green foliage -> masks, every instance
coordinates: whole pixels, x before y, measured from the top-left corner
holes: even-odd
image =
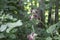
[[[39,22],[39,20],[34,19],[30,20],[31,10],[31,8],[35,8],[34,9],[39,7],[39,2],[38,4],[39,0],[38,1],[36,0],[27,0],[29,1],[25,0],[0,0],[0,40],[28,40],[27,37],[27,35],[33,32],[37,33],[38,35],[36,38],[36,40],[60,40],[60,22],[57,23],[49,26],[48,24],[45,29],[44,27],[43,29],[39,27],[37,27],[37,25]],[[44,7],[43,8],[41,4],[40,7],[41,5],[40,10],[41,8],[44,9],[45,7],[46,10],[50,8],[54,3],[54,2],[54,0],[52,1],[53,3],[51,6],[49,3],[51,1],[43,1],[46,3],[44,5],[46,6]],[[44,25],[46,25],[45,23]],[[54,5],[54,6],[55,6],[56,5]],[[54,7],[53,6],[53,8],[54,8]]]

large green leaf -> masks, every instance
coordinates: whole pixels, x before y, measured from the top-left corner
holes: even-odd
[[[6,31],[7,25],[1,25],[0,30],[0,32],[3,32],[5,29]]]
[[[9,31],[15,27],[19,26],[23,25],[22,24],[21,20],[17,20],[19,21],[12,23],[8,23],[4,25],[1,25],[0,30],[2,32],[6,30],[7,33],[9,33]],[[7,31],[6,29],[7,27]]]
[[[56,24],[49,26],[50,27],[46,30],[47,32],[48,33],[52,33],[56,31],[56,28],[57,24]]]

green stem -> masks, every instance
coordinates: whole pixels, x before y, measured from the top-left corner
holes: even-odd
[[[32,31],[35,32],[34,26],[32,24]]]

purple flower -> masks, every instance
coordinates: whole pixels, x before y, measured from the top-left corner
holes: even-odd
[[[34,40],[37,35],[36,33],[32,33],[27,36],[28,40]]]

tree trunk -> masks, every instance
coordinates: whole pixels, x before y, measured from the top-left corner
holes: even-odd
[[[59,4],[59,0],[56,0],[55,5],[56,5],[55,12],[55,23],[59,22],[58,21],[58,12]]]
[[[38,25],[39,27],[44,28],[45,28],[45,24],[44,26],[45,22],[45,4],[44,0],[40,0],[39,5],[40,3],[39,7],[40,11],[40,17],[41,19]]]

